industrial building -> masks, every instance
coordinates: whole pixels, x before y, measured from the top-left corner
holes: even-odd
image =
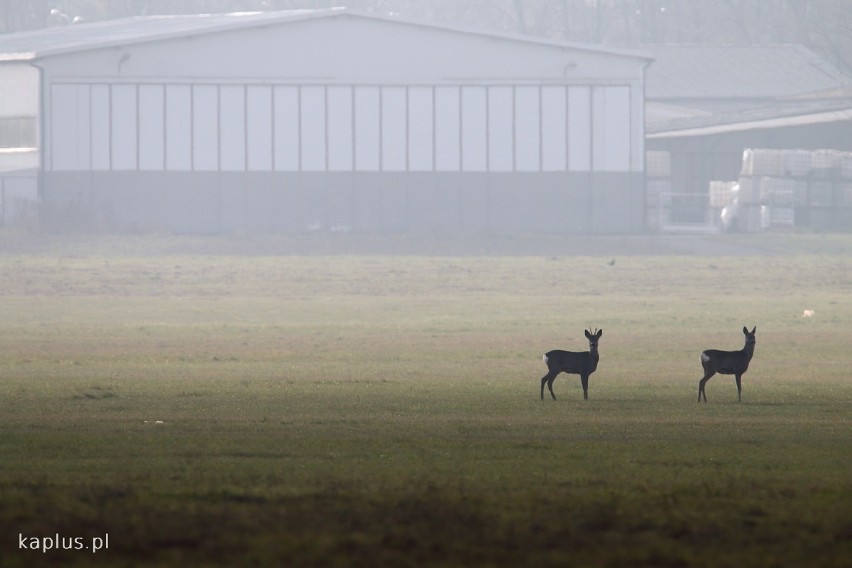
[[[651,57],[641,52],[542,40],[329,9],[323,10],[183,16],[154,16],[67,26],[0,36],[0,133],[17,129],[15,136],[0,137],[0,179],[30,177],[46,227],[101,231],[162,231],[199,234],[247,232],[347,231],[369,233],[633,233],[645,230],[644,159],[644,74]]]

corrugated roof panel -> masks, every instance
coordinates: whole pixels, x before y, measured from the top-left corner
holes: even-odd
[[[642,47],[654,56],[655,60],[648,68],[646,78],[646,97],[653,99],[774,98],[837,88],[852,84],[852,78],[813,52],[800,45],[777,44],[772,45],[737,46],[670,45],[647,45]]]
[[[243,26],[301,19],[338,13],[343,10],[334,8],[326,10],[295,10],[272,12],[250,12],[192,15],[167,15],[136,17],[54,27],[35,31],[0,35],[0,60],[26,59],[71,51],[146,41],[225,29],[239,28]]]
[[[686,117],[650,122],[645,127],[649,138],[658,138],[699,135],[755,129],[852,120],[852,98],[836,98],[824,100],[801,100],[779,101],[768,107],[740,111],[709,116]]]
[[[479,29],[412,21],[404,19],[361,14],[348,11],[344,8],[232,13],[201,15],[148,16],[56,27],[30,32],[0,35],[0,60],[29,59],[76,51],[205,33],[272,24],[282,22],[345,15],[349,17],[389,22],[397,24],[422,27],[557,48],[572,49],[635,59],[650,60],[651,56],[643,51],[595,45],[555,41],[537,37],[495,33]]]

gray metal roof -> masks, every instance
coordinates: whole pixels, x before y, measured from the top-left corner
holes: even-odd
[[[194,15],[177,15],[145,16],[52,27],[35,31],[0,35],[0,60],[29,60],[52,55],[90,49],[158,40],[256,25],[263,25],[331,15],[341,11],[340,9],[323,10],[294,10],[269,13],[249,12]]]
[[[249,12],[196,15],[146,16],[54,27],[36,31],[0,35],[0,61],[27,61],[59,54],[202,34],[318,18],[339,17],[363,18],[405,25],[463,33],[491,38],[566,49],[571,49],[645,60],[650,60],[651,56],[645,51],[605,47],[596,45],[553,41],[529,36],[496,33],[478,29],[419,22],[393,17],[384,17],[353,12],[343,8],[331,8],[312,10],[291,10],[268,12]]]
[[[655,61],[648,67],[646,77],[646,96],[650,99],[771,99],[804,93],[834,89],[852,84],[852,78],[815,53],[800,45],[776,44],[768,45],[734,46],[676,45],[646,45],[641,48],[653,55]]]
[[[645,128],[649,139],[707,135],[748,130],[775,128],[845,121],[852,121],[852,96],[821,100],[801,100],[779,101],[768,107],[714,115],[675,119],[648,123]]]

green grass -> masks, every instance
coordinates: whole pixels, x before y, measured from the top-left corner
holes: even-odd
[[[0,256],[0,565],[290,566],[848,566],[852,560],[852,446],[849,347],[852,343],[852,237],[789,235],[707,240],[709,248],[736,246],[748,255],[678,254],[642,241],[590,240],[595,255],[559,254],[559,244],[548,240],[546,255],[479,255],[461,251],[449,256],[365,254],[308,256],[266,253],[295,246],[284,240],[264,243],[262,255],[208,254],[202,241],[144,237],[78,243],[47,240]],[[585,350],[584,326],[602,327],[601,360],[585,403],[576,375],[556,379],[557,402],[538,400],[542,352],[554,348]],[[708,405],[696,404],[702,348],[740,349],[743,325],[758,325],[756,353],[739,404],[732,378],[718,375],[707,384]],[[18,536],[94,538],[109,533],[109,549],[98,552],[19,550]]]

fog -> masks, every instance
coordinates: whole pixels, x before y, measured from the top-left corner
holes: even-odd
[[[0,0],[0,524],[9,535],[0,546],[0,565],[9,566],[731,566],[851,566],[849,382],[852,304],[852,12],[849,0],[313,0]]]
[[[417,236],[620,235],[787,231],[847,231],[852,225],[852,137],[848,136],[852,106],[852,12],[845,1],[739,1],[720,3],[654,0],[519,0],[498,2],[398,1],[82,1],[5,3],[0,9],[0,207],[4,226],[35,226],[47,232],[102,233],[396,235]]]

